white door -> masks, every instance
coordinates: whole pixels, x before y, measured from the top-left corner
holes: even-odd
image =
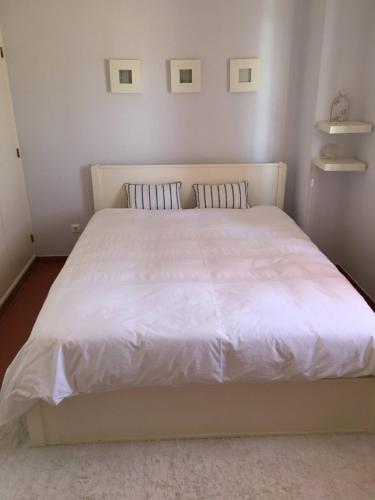
[[[22,164],[21,159],[17,156],[18,140],[9,83],[1,32],[0,33],[0,75],[0,241],[0,301],[3,294],[28,263],[34,254],[33,245],[31,239],[31,220]]]

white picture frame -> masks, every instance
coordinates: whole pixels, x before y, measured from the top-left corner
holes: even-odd
[[[201,84],[202,76],[201,61],[197,59],[186,59],[182,60],[170,60],[170,88],[172,93],[195,93],[201,91]]]
[[[111,93],[142,93],[141,67],[141,61],[133,59],[110,59],[109,62],[110,84]]]
[[[260,58],[243,58],[241,59],[230,59],[229,80],[229,88],[230,92],[251,92],[258,91],[260,87]]]

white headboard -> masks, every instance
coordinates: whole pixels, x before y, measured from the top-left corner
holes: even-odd
[[[251,205],[273,205],[283,208],[287,165],[283,163],[265,163],[263,164],[204,164],[152,165],[93,165],[91,169],[93,189],[94,205],[95,211],[105,208],[121,208],[126,206],[126,193],[124,187],[124,183],[158,183],[178,181],[182,181],[181,198],[183,208],[193,208],[195,204],[192,183],[215,183],[234,182],[248,179],[249,187],[249,201]]]

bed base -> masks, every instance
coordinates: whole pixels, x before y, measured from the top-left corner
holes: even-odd
[[[75,396],[67,399],[57,406],[51,406],[41,401],[28,412],[27,421],[32,446],[75,443],[153,439],[197,438],[281,434],[350,432],[375,432],[375,377],[353,379],[334,379],[311,382],[285,382],[192,386],[173,388],[138,388],[92,395]]]

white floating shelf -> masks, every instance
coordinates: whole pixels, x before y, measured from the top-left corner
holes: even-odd
[[[341,134],[356,133],[358,134],[363,133],[367,133],[371,132],[373,127],[372,124],[367,123],[359,121],[334,122],[326,121],[322,121],[317,123],[317,128],[329,134]]]
[[[313,158],[313,164],[324,171],[333,172],[337,171],[348,172],[361,172],[366,170],[366,163],[353,158],[338,158],[334,159],[326,158]]]

